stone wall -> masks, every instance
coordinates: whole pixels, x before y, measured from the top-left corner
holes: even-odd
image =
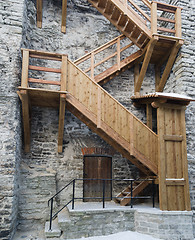
[[[192,240],[193,238],[192,212],[185,212],[187,211],[182,212],[176,211],[178,212],[171,211],[173,212],[165,211],[155,211],[150,210],[150,211],[137,210],[135,213],[135,231],[146,234],[151,235],[154,237],[167,240],[181,240],[179,239],[186,240]]]
[[[17,225],[18,205],[18,190],[19,166],[21,146],[21,129],[20,108],[18,98],[16,92],[16,88],[19,84],[20,78],[20,46],[22,38],[23,15],[24,7],[24,0],[15,0],[13,1],[7,0],[0,2],[0,44],[1,48],[0,61],[0,131],[0,177],[1,181],[0,186],[0,239],[4,240],[6,239],[10,239],[14,233]]]
[[[63,53],[66,53],[72,61],[119,35],[114,26],[86,2],[77,1],[68,2],[67,25],[67,33],[62,35],[60,26],[61,22],[61,1],[43,1],[43,26],[41,30],[36,27],[36,18],[35,1],[28,1],[26,17],[27,18],[23,33],[23,42],[21,46],[39,50]],[[65,122],[64,140],[69,143],[64,143],[62,155],[57,153],[58,123],[58,111],[56,110],[33,107],[32,112],[32,117],[31,152],[28,154],[22,154],[22,163],[29,166],[33,165],[38,167],[40,165],[51,168],[56,171],[57,191],[74,178],[83,178],[83,164],[81,147],[101,147],[110,148],[110,146],[95,134],[79,120],[73,116],[70,112],[66,111]],[[104,86],[106,90],[124,105],[135,113],[140,119],[145,121],[145,113],[133,107],[130,97],[133,95],[133,69],[131,69],[111,81]],[[116,153],[113,157],[113,177],[120,178],[127,178],[138,177],[139,173],[135,167],[127,160],[123,158],[120,154]],[[152,72],[153,68],[151,67],[145,80],[145,91],[151,91],[151,83],[155,80]],[[69,199],[73,191],[69,190],[60,196],[61,200]],[[82,185],[80,184],[77,189],[78,195],[82,195]],[[115,186],[115,192],[119,192],[120,189]]]

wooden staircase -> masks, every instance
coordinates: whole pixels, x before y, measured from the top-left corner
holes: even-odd
[[[98,84],[94,81],[64,55],[60,54],[48,53],[38,51],[23,49],[23,63],[22,82],[18,93],[22,101],[24,126],[25,148],[26,152],[30,150],[30,111],[29,107],[34,105],[38,106],[53,107],[59,108],[59,123],[58,152],[62,151],[64,125],[65,107],[89,127],[93,131],[96,133],[139,168],[143,172],[147,175],[157,174],[157,163],[158,153],[157,148],[158,138],[156,134],[138,119],[107,92]],[[57,72],[61,74],[61,79],[59,82],[40,79],[28,78],[28,70]],[[57,61],[62,61],[61,69],[33,66],[29,64],[29,58],[47,59]],[[59,85],[60,89],[58,91],[44,88],[37,88],[36,84],[40,84]],[[30,87],[29,84],[34,84],[35,88]]]
[[[117,195],[115,200],[113,200],[117,203],[120,203],[121,206],[125,206],[129,204],[131,201],[131,196],[134,197],[135,197],[145,189],[148,185],[152,183],[152,180],[148,180],[151,178],[149,176],[148,178],[139,180],[133,182],[132,187],[132,192],[131,189],[131,185],[129,185],[122,191]]]
[[[133,1],[119,0],[89,0],[90,3],[102,14],[122,33],[129,38],[136,45],[140,48],[144,48],[147,44],[151,38],[152,36],[150,29],[147,26],[147,21],[151,21],[149,16],[136,5]],[[145,6],[151,8],[151,3],[146,0],[142,2],[144,2]],[[141,13],[141,17],[133,8],[133,7]]]

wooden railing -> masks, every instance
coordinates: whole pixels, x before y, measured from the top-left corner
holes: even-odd
[[[119,7],[122,3],[122,5],[126,12],[132,20],[136,23],[141,27],[140,25],[144,25],[142,29],[146,28],[150,29],[152,34],[159,34],[164,35],[165,33],[172,34],[172,36],[179,38],[181,38],[181,10],[182,8],[180,7],[155,1],[141,0],[142,1],[142,5],[138,6],[133,0],[112,0],[112,2],[117,4],[117,2]],[[162,24],[164,25],[168,25],[168,27],[164,26],[162,28]],[[145,10],[148,9],[147,11]]]
[[[23,62],[22,65],[22,72],[21,87],[25,88],[29,88],[29,83],[45,84],[50,85],[55,85],[59,86],[61,91],[65,91],[65,86],[63,74],[63,69],[64,67],[67,63],[67,55],[61,54],[51,53],[39,51],[37,51],[29,49],[22,49]],[[40,67],[41,66],[30,65],[30,61],[31,57],[33,59],[39,59],[57,61],[61,61],[62,63],[60,68]],[[29,77],[29,70],[32,71],[56,73],[61,75],[60,79],[56,81],[57,80],[49,80]]]
[[[96,68],[101,65],[107,62],[110,66],[109,67],[116,65],[117,65],[117,69],[120,70],[121,66],[121,61],[122,53],[129,48],[134,45],[128,38],[123,35],[121,35],[101,46],[83,56],[75,61],[73,62],[86,73],[90,73],[90,77],[94,80],[95,76],[96,76],[101,72],[96,72]],[[126,39],[126,44],[125,41],[122,48],[122,40]],[[129,57],[130,53],[126,55]],[[101,52],[101,57],[100,55]]]

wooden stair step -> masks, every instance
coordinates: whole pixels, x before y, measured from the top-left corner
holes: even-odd
[[[136,26],[133,22],[129,20],[124,30],[124,32],[125,32],[130,35],[133,31]]]
[[[124,25],[126,25],[128,21],[128,17],[124,14],[121,14],[121,15],[117,24],[119,25],[117,26],[124,27],[126,26]]]
[[[99,0],[99,1],[97,5],[98,8],[105,9],[107,2],[107,0]]]
[[[105,9],[104,13],[108,15],[111,15],[115,6],[111,1],[108,1],[106,6]]]
[[[115,7],[113,13],[111,17],[112,20],[117,22],[118,21],[121,14],[122,13],[118,10],[119,9]]]

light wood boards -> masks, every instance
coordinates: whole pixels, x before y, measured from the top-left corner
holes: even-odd
[[[185,111],[182,106],[175,108],[176,107],[171,108],[169,104],[166,108],[166,102],[165,104],[161,104],[157,110],[158,118],[157,116],[158,124],[159,146],[159,171],[159,185],[160,207],[161,210],[177,211],[190,210],[189,185],[188,180],[187,157],[186,146],[185,119]]]

